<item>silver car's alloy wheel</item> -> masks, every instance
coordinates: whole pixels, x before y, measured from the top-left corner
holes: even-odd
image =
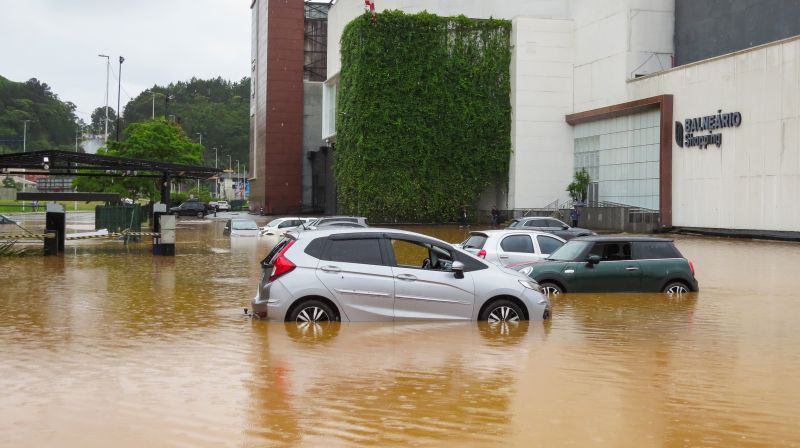
[[[676,294],[681,295],[679,294],[684,294],[689,292],[687,288],[684,286],[680,284],[674,284],[669,287],[666,291],[667,293],[671,295]]]
[[[501,322],[520,322],[520,317],[514,309],[510,307],[506,306],[501,306],[496,308],[489,314],[488,318],[488,322],[492,323]]]
[[[542,287],[542,291],[545,295],[550,296],[556,296],[560,295],[561,291],[557,288],[549,285]]]
[[[315,306],[311,306],[303,309],[298,313],[296,320],[299,323],[305,323],[328,322],[331,320],[326,311],[319,307]]]

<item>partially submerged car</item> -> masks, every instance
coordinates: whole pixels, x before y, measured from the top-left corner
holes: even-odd
[[[538,282],[547,295],[556,295],[566,292],[663,292],[671,294],[680,294],[699,291],[693,263],[682,256],[671,239],[644,237],[582,237],[573,239],[556,251],[544,262],[521,267],[520,271]]]
[[[187,200],[178,206],[169,208],[169,213],[176,216],[195,216],[199,218],[202,218],[207,215],[208,210],[206,204],[202,202],[194,200]]]
[[[283,217],[274,219],[262,227],[261,230],[262,235],[281,235],[287,231],[292,230],[304,224],[307,220],[297,217]]]
[[[305,223],[301,226],[297,228],[301,230],[312,230],[329,225],[332,223],[337,223],[335,224],[346,222],[360,224],[364,227],[368,227],[367,219],[365,217],[349,216],[328,216],[326,217],[319,217],[312,221]]]
[[[260,230],[255,221],[250,219],[232,219],[227,221],[223,233],[232,236],[250,236],[252,237],[259,236]]]
[[[346,229],[337,228],[287,234],[262,261],[263,273],[252,307],[254,316],[282,321],[310,322],[443,319],[507,322],[548,319],[550,315],[550,304],[535,282],[521,274],[481,260],[446,242],[420,234],[393,229],[365,228]]]
[[[512,220],[507,229],[521,230],[520,229],[534,230],[549,233],[557,236],[565,240],[569,240],[576,237],[597,235],[592,230],[575,227],[572,227],[557,219],[548,217],[525,217]]]

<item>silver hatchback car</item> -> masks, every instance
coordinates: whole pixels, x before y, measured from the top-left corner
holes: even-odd
[[[484,320],[491,322],[507,322],[549,319],[551,311],[550,302],[542,293],[538,284],[522,274],[484,261],[443,241],[416,233],[392,229],[369,228],[347,229],[342,228],[289,234],[277,244],[262,262],[263,275],[251,307],[255,316],[274,320],[304,322],[443,319]]]

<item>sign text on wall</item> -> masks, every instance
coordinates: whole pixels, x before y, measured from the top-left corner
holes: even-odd
[[[706,149],[708,145],[715,145],[721,148],[722,140],[722,133],[714,133],[714,130],[729,127],[738,127],[742,121],[741,112],[722,113],[722,110],[718,110],[717,114],[707,116],[685,119],[684,123],[675,121],[675,134],[676,142],[679,147],[689,147],[696,146],[702,149]],[[707,130],[708,134],[695,135]]]

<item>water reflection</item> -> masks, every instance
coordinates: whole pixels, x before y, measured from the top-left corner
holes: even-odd
[[[254,321],[255,353],[266,353],[266,358],[255,371],[250,387],[253,391],[253,422],[251,435],[275,441],[289,441],[304,444],[391,446],[425,443],[451,443],[460,438],[473,442],[497,442],[509,430],[511,401],[516,393],[520,367],[546,334],[542,322],[525,322],[505,327],[452,322],[387,324],[333,323],[310,328],[291,323],[285,325]]]

